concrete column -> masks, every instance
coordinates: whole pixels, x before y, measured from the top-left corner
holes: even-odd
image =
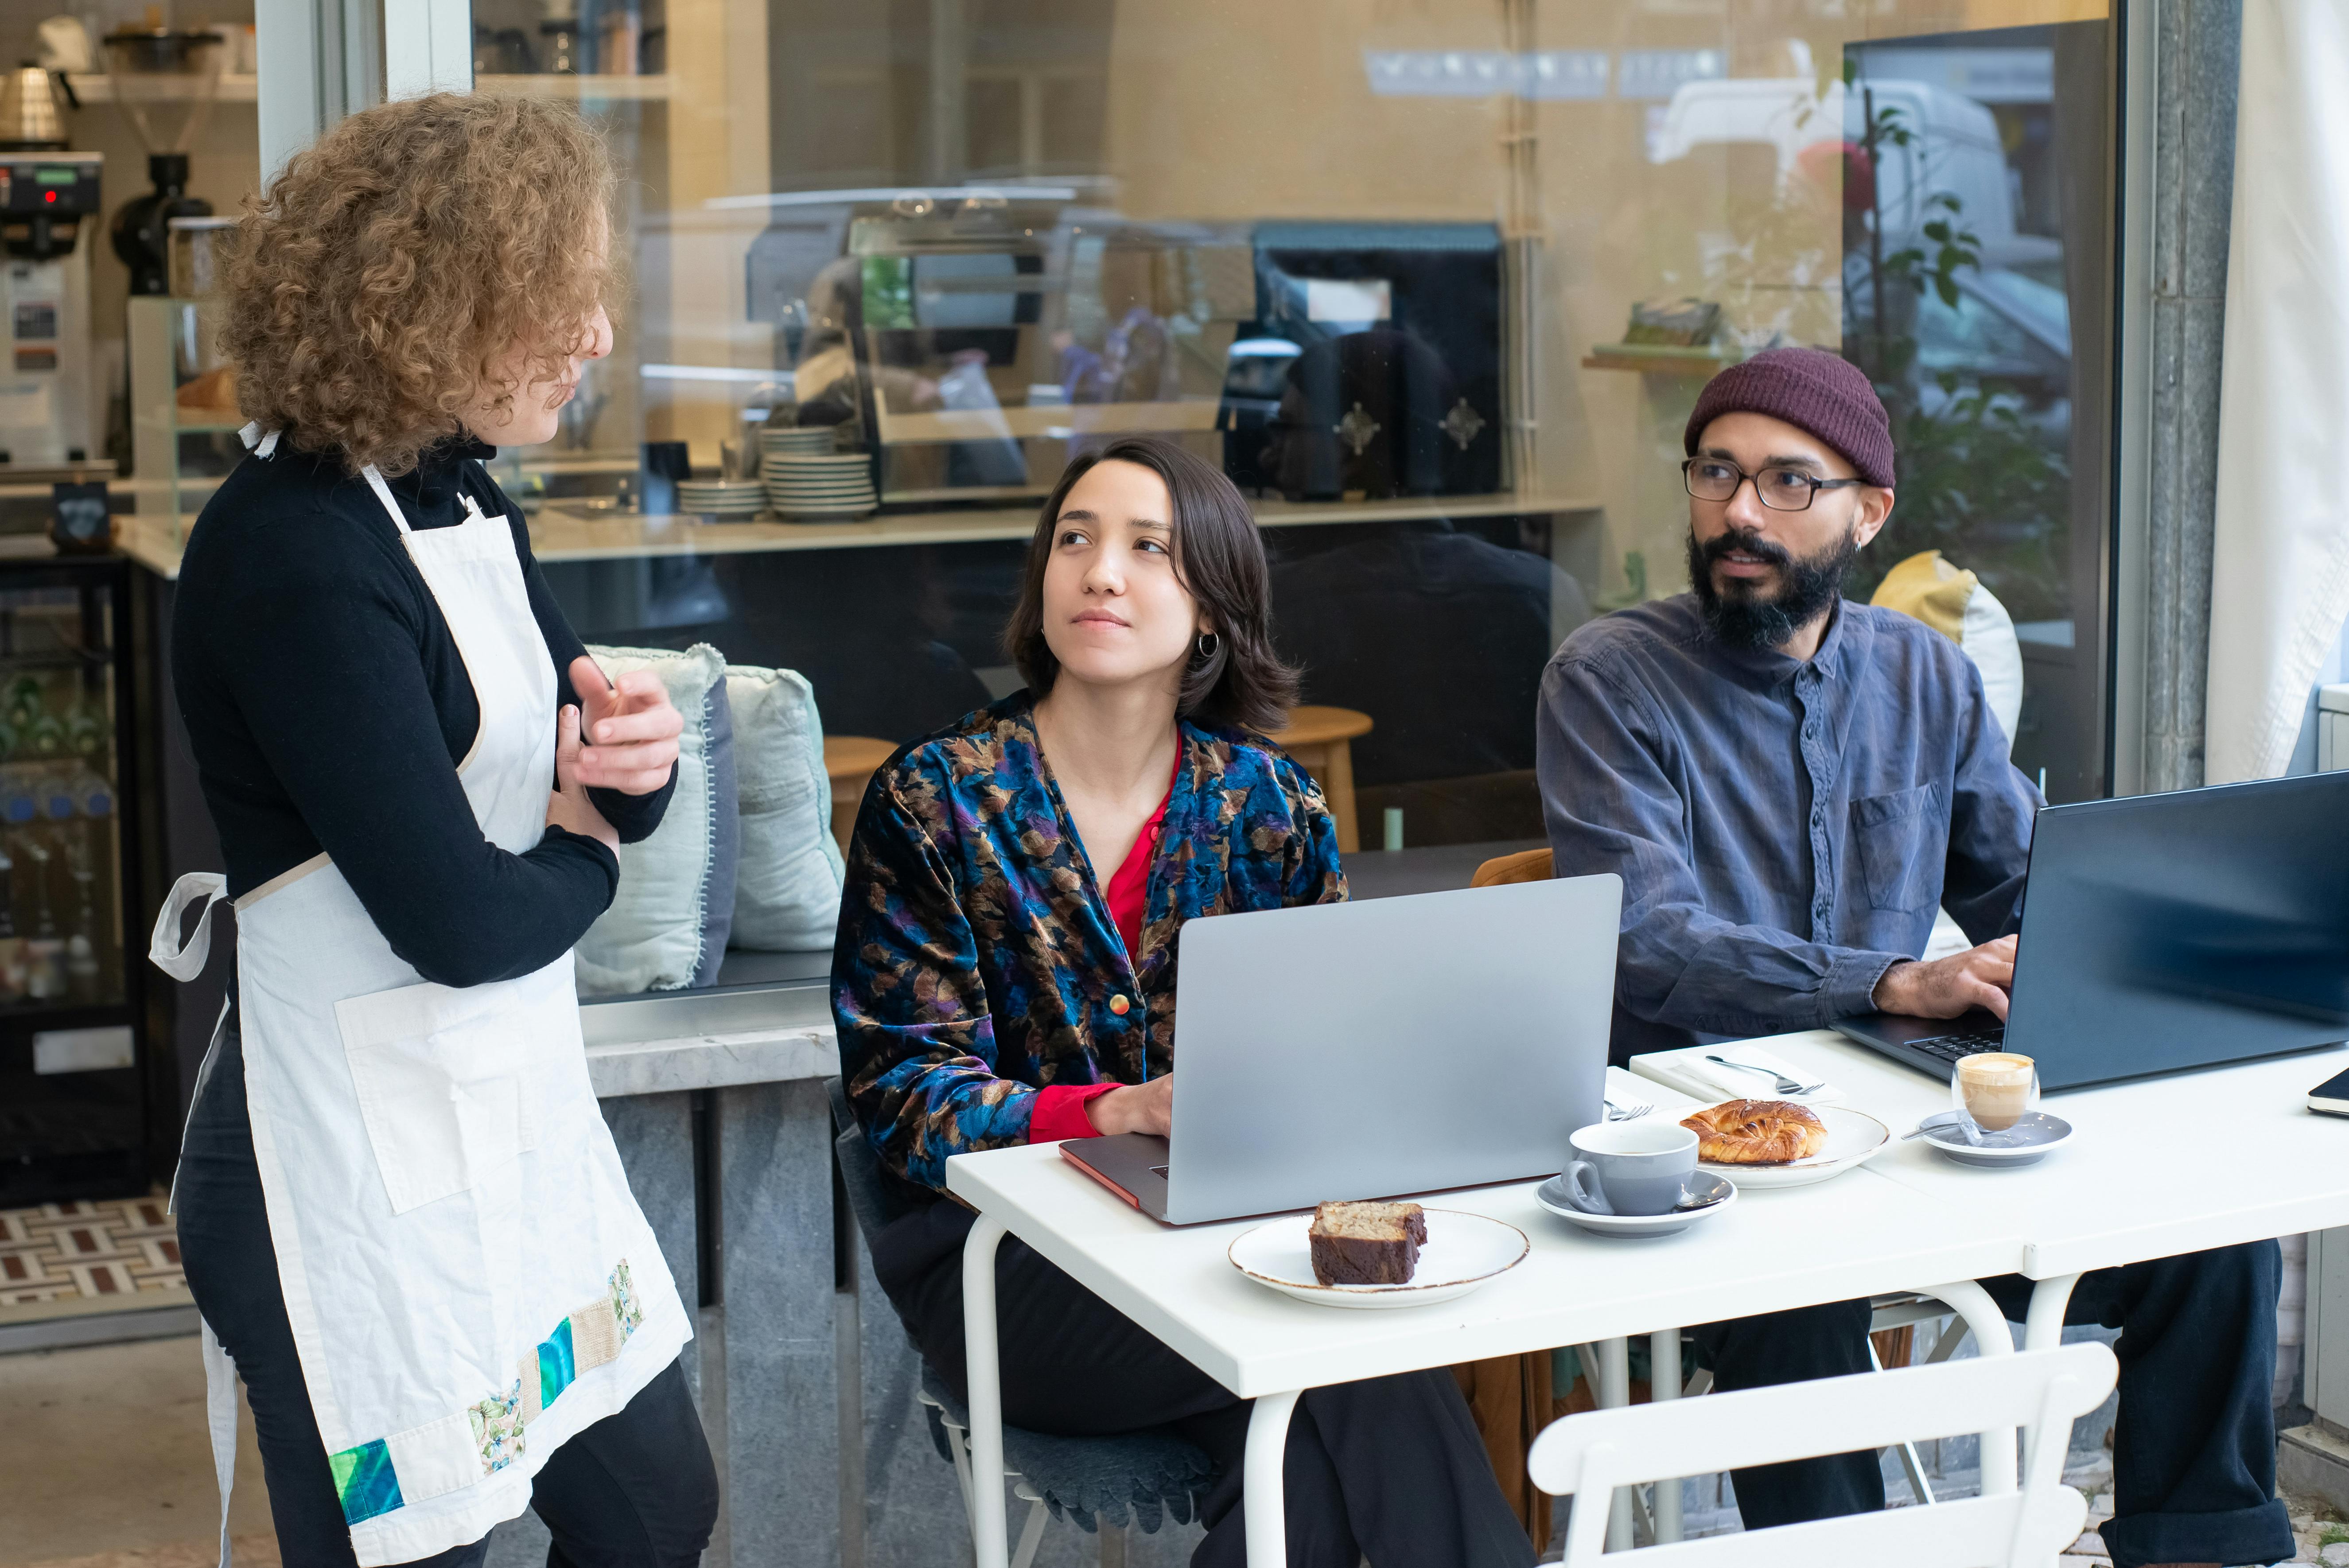
[[[2233,177],[2240,23],[2240,0],[2161,0],[2149,7],[2157,26],[2151,349],[2153,360],[2147,530],[2144,788],[2151,791],[2199,786],[2202,782],[2220,389]]]

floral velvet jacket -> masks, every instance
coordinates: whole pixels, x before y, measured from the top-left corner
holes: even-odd
[[[1346,895],[1332,819],[1313,780],[1275,745],[1252,736],[1180,722],[1182,753],[1148,884],[1140,953],[1128,955],[1038,743],[1029,695],[1021,691],[904,749],[876,774],[863,800],[853,836],[833,973],[833,1001],[847,1094],[885,1168],[915,1185],[943,1191],[950,1155],[1025,1143],[1038,1089],[1057,1084],[1139,1083],[1172,1070],[1179,929],[1191,918],[1341,900]]]

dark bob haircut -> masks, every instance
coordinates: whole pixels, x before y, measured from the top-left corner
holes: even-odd
[[[1256,522],[1241,493],[1217,468],[1170,441],[1150,436],[1126,436],[1072,460],[1044,504],[1030,547],[1019,599],[1004,633],[1004,648],[1038,699],[1050,693],[1061,668],[1043,634],[1042,585],[1061,514],[1071,489],[1096,464],[1114,461],[1136,463],[1161,476],[1172,504],[1173,556],[1177,580],[1204,607],[1216,633],[1215,652],[1203,658],[1194,651],[1185,670],[1178,696],[1178,714],[1203,724],[1270,733],[1283,728],[1298,691],[1298,672],[1278,657],[1272,646],[1268,567]]]

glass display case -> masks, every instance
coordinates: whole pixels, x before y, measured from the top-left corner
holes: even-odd
[[[126,832],[125,791],[139,775],[127,691],[128,566],[119,559],[0,564],[0,1207],[147,1190],[145,1044],[141,1009],[144,963],[129,963],[128,912],[139,909],[138,836]]]

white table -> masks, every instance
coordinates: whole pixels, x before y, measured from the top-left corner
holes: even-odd
[[[2033,1166],[1997,1171],[1959,1166],[1919,1142],[1899,1143],[1869,1163],[1868,1172],[1946,1204],[1996,1212],[2015,1234],[2014,1259],[2004,1270],[2036,1281],[2025,1329],[2026,1349],[2060,1343],[2064,1307],[2080,1275],[2089,1270],[2349,1224],[2349,1121],[2309,1113],[2302,1103],[2307,1090],[2342,1069],[2347,1052],[2334,1049],[2044,1096],[2043,1108],[2073,1123],[2075,1135],[2066,1146]],[[1950,1103],[1945,1086],[1827,1030],[1754,1043],[1843,1089],[1849,1106],[1876,1115],[1900,1133]]]
[[[1481,1290],[1452,1303],[1396,1311],[1340,1311],[1296,1302],[1246,1281],[1225,1259],[1231,1240],[1256,1221],[1170,1230],[1139,1215],[1061,1159],[1054,1145],[957,1157],[947,1163],[947,1187],[980,1211],[966,1249],[964,1281],[974,1474],[1002,1473],[992,1259],[1004,1233],[1019,1238],[1254,1407],[1244,1468],[1250,1562],[1286,1561],[1279,1470],[1295,1397],[1308,1387],[1869,1295],[1910,1290],[1943,1301],[1966,1320],[1984,1355],[2013,1351],[2003,1315],[1975,1281],[2016,1272],[2037,1281],[2026,1322],[2025,1347],[2059,1343],[2064,1306],[2081,1273],[2092,1269],[2349,1223],[2349,1123],[2304,1111],[2304,1091],[2341,1069],[2343,1052],[2321,1053],[2047,1096],[2046,1108],[2075,1123],[2075,1140],[2036,1166],[1997,1172],[1961,1167],[1898,1135],[1949,1103],[1945,1087],[1825,1030],[1775,1037],[1758,1044],[1844,1088],[1847,1104],[1892,1126],[1897,1141],[1866,1168],[1811,1187],[1742,1192],[1736,1208],[1676,1239],[1625,1244],[1592,1239],[1537,1208],[1532,1182],[1443,1194],[1430,1202],[1509,1220],[1533,1241],[1526,1262]],[[1004,1568],[1008,1549],[1000,1486],[974,1488],[979,1568]],[[2013,1473],[2013,1456],[1987,1444],[1984,1487]]]
[[[1534,1243],[1525,1262],[1474,1293],[1451,1303],[1392,1311],[1344,1311],[1299,1303],[1244,1279],[1226,1259],[1230,1241],[1257,1220],[1172,1230],[1141,1216],[1076,1169],[1051,1145],[955,1157],[947,1164],[947,1188],[980,1211],[965,1251],[964,1287],[974,1475],[1002,1474],[993,1256],[1003,1234],[1014,1234],[1254,1407],[1244,1464],[1249,1561],[1272,1565],[1286,1560],[1279,1470],[1291,1409],[1306,1388],[1826,1302],[1902,1291],[1931,1294],[1961,1314],[1988,1346],[2004,1319],[1974,1279],[2013,1271],[2017,1245],[2005,1217],[1942,1199],[1861,1169],[1810,1189],[1743,1192],[1737,1206],[1682,1238],[1630,1244],[1592,1238],[1538,1209],[1531,1182],[1442,1194],[1429,1202],[1507,1220]],[[979,1568],[1004,1568],[1008,1545],[1000,1486],[973,1488]]]

